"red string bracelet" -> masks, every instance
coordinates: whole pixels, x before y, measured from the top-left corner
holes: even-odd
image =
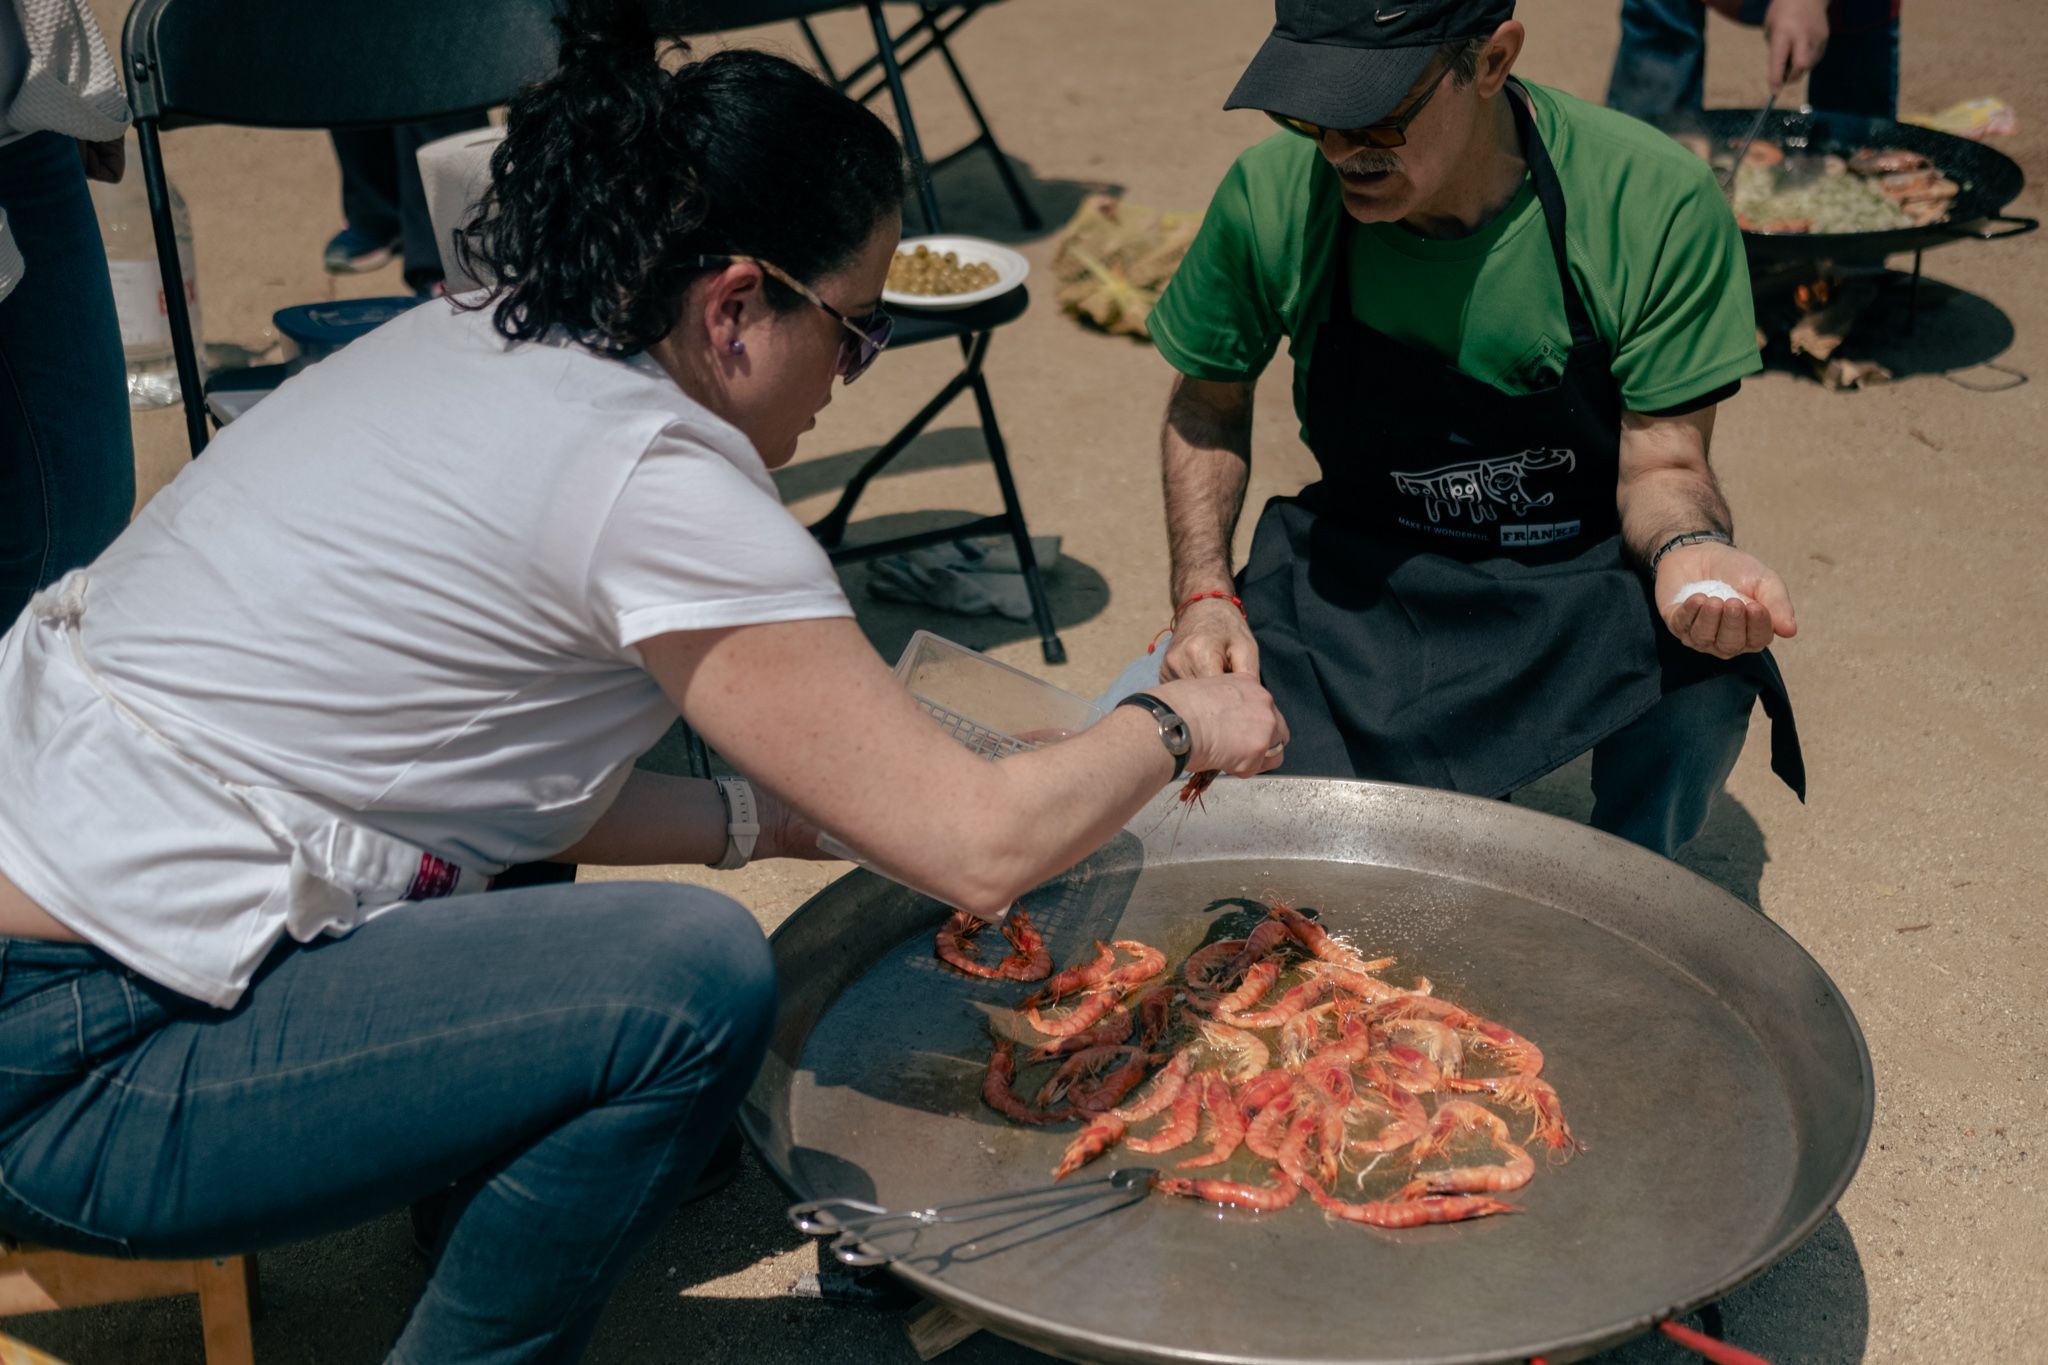
[[[1179,617],[1186,609],[1198,602],[1207,599],[1225,599],[1238,608],[1242,616],[1248,621],[1248,615],[1240,598],[1224,590],[1209,590],[1193,594],[1175,610],[1169,624],[1154,636],[1147,648],[1147,654],[1153,653],[1160,639],[1168,634],[1176,631]]]

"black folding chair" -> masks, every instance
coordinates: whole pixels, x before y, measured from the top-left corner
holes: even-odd
[[[843,73],[837,70],[808,16],[796,21],[822,72],[850,96],[866,104],[886,89],[894,98],[900,89],[902,75],[936,52],[944,64],[979,134],[953,151],[929,161],[924,168],[932,174],[977,151],[986,152],[1025,229],[1035,232],[1043,227],[1043,220],[1003,151],[948,42],[954,32],[996,0],[912,0],[918,12],[909,26],[892,34],[878,16],[878,6],[868,6],[877,41],[877,52]],[[926,206],[931,231],[941,230]],[[921,149],[913,154],[923,161]]]
[[[196,456],[209,441],[204,386],[171,224],[159,133],[206,123],[291,129],[349,128],[414,122],[491,108],[553,69],[558,43],[550,0],[353,0],[345,4],[314,4],[307,0],[137,0],[124,27],[123,54],[182,393],[191,452]],[[283,378],[279,365],[222,377],[238,387],[268,387]]]
[[[688,32],[704,33],[788,21],[796,22],[823,75],[853,98],[867,104],[886,91],[892,100],[918,183],[920,208],[928,232],[943,231],[929,184],[929,174],[978,151],[987,153],[1025,229],[1037,232],[1043,220],[1003,151],[948,41],[960,27],[997,0],[888,0],[912,5],[917,12],[907,27],[892,32],[881,0],[683,0],[669,14]],[[970,142],[934,160],[927,160],[903,88],[903,75],[934,54],[940,57],[979,133]],[[830,10],[856,8],[866,12],[875,43],[875,52],[844,72],[837,69],[811,19]]]

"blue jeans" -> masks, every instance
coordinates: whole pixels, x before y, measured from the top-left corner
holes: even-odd
[[[1715,797],[1731,773],[1746,740],[1749,718],[1758,695],[1754,682],[1730,674],[1671,692],[1642,716],[1593,748],[1592,783],[1595,800],[1589,824],[1671,858],[1703,829]],[[1155,651],[1132,662],[1096,701],[1105,710],[1129,694],[1155,686],[1171,635],[1161,638]]]
[[[1701,110],[1705,55],[1705,15],[1702,0],[1622,0],[1620,43],[1606,100],[1610,107],[1651,122]],[[1897,116],[1899,25],[1896,20],[1831,36],[1823,57],[1808,78],[1807,100],[1817,109],[1891,119]],[[1743,18],[1760,24],[1766,6],[1751,0]]]
[[[393,911],[343,938],[280,946],[237,1007],[220,1012],[161,989],[85,946],[0,938],[0,1227],[40,1244],[104,1254],[179,1258],[244,1252],[335,1231],[456,1185],[432,1275],[389,1359],[414,1365],[502,1365],[575,1360],[622,1270],[680,1200],[733,1116],[764,1055],[776,1008],[772,963],[759,927],[739,904],[705,889],[661,884],[603,883],[498,892]]]
[[[127,525],[135,498],[134,465],[123,353],[108,269],[76,142],[53,133],[38,133],[0,148],[0,203],[25,263],[23,279],[0,304],[0,631],[11,625],[35,590],[98,556]]]

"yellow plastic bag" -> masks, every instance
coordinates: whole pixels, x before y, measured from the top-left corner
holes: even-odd
[[[2003,100],[1988,96],[1962,101],[1934,114],[1909,114],[1902,117],[1903,122],[1976,140],[1995,135],[2012,135],[2018,131],[2017,111]]]
[[[1199,229],[1200,215],[1164,212],[1102,194],[1088,197],[1061,233],[1052,269],[1058,285],[1057,300],[1066,312],[1110,333],[1150,339],[1146,320]]]

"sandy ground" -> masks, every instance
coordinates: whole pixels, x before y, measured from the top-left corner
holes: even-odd
[[[1778,651],[1799,707],[1813,790],[1803,807],[1768,774],[1760,733],[1687,862],[1761,908],[1805,945],[1843,988],[1867,1032],[1880,1090],[1875,1132],[1858,1180],[1809,1244],[1725,1303],[1731,1338],[1778,1361],[2039,1359],[2048,1323],[2041,1181],[2048,1037],[2036,1014],[2048,956],[2037,931],[2048,732],[2037,623],[2048,610],[2040,547],[2046,387],[1980,391],[2006,373],[2048,371],[2048,238],[1945,248],[1927,260],[1935,303],[1912,336],[1886,332],[1874,346],[1902,378],[1871,393],[1833,395],[1792,373],[1767,373],[1724,409],[1714,453],[1749,545],[1784,572],[1800,607],[1801,635]],[[998,338],[989,370],[1033,529],[1065,542],[1052,591],[1072,663],[1045,670],[1027,630],[989,618],[933,620],[873,601],[857,569],[847,585],[884,656],[924,623],[1086,694],[1105,684],[1166,614],[1165,557],[1153,451],[1168,372],[1147,346],[1085,333],[1050,307],[1042,287],[1032,312]],[[966,28],[956,45],[986,107],[1056,225],[1088,187],[1115,186],[1142,202],[1198,210],[1236,151],[1268,130],[1262,119],[1216,107],[1269,23],[1266,5],[1229,0],[1014,0]],[[740,1180],[673,1219],[616,1297],[589,1358],[595,1362],[913,1360],[900,1316],[790,1296],[818,1258],[781,1220],[782,1197],[751,1158]],[[396,269],[340,281],[321,273],[318,250],[338,224],[336,172],[320,135],[201,129],[168,138],[170,164],[194,216],[209,340],[264,351],[274,308],[338,294],[398,292]],[[262,1361],[349,1365],[380,1359],[425,1274],[395,1215],[333,1237],[263,1255]],[[1903,106],[1912,111],[1992,92],[2022,105],[2023,132],[1998,144],[2039,179],[2048,174],[2048,109],[2038,104],[2048,39],[2024,0],[1907,6]],[[822,511],[854,462],[943,379],[949,347],[893,353],[869,381],[841,395],[782,484],[799,515]],[[17,1319],[7,1329],[80,1365],[199,1362],[197,1311],[188,1300]],[[953,412],[868,495],[866,516],[915,526],[939,509],[995,509],[995,490],[964,409]],[[1614,0],[1531,0],[1525,75],[1598,99],[1616,39]],[[1049,234],[1021,237],[984,165],[965,162],[941,179],[951,227],[1017,240],[1041,272],[1051,259]],[[1276,365],[1262,391],[1252,505],[1308,473]],[[719,880],[772,928],[840,867],[757,868]],[[1755,105],[1763,90],[1759,39],[1716,22],[1708,103]],[[137,452],[146,496],[184,463],[179,412],[137,415]],[[929,144],[951,147],[965,125],[939,72],[919,72],[912,93]],[[1527,796],[1549,810],[1584,813],[1584,772],[1568,768]],[[984,1333],[952,1354],[962,1364],[1039,1358]],[[857,52],[862,30],[840,15],[825,27],[838,52]],[[793,28],[737,36],[799,52]],[[1641,1343],[1609,1359],[1670,1360],[1665,1347]],[[653,869],[633,875],[709,880],[701,869]],[[2044,196],[2031,186],[2012,211],[2040,214]],[[121,0],[99,0],[113,33]]]

